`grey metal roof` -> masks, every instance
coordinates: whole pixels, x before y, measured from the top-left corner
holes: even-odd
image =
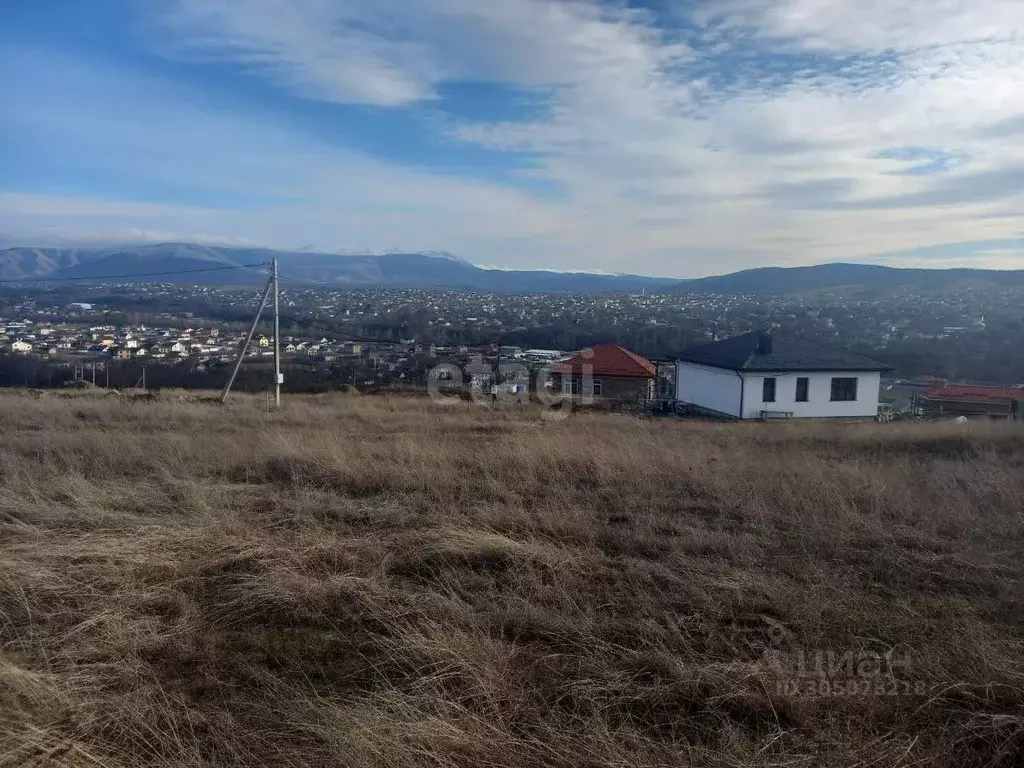
[[[777,336],[759,332],[754,332],[725,340],[687,349],[678,356],[681,361],[738,371],[792,372],[801,371],[890,371],[890,366],[847,350],[796,337]]]

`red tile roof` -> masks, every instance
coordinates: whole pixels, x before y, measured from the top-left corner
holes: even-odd
[[[985,400],[1024,400],[1024,389],[1008,387],[973,385],[950,385],[929,389],[921,396],[932,399]]]
[[[656,377],[656,366],[646,359],[618,345],[596,345],[553,367],[552,372],[562,374],[581,375],[592,372],[594,377],[651,378]],[[584,370],[588,365],[590,370]]]

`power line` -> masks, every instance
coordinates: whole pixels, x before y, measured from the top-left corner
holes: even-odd
[[[365,337],[351,334],[347,331],[337,326],[331,327],[323,326],[283,314],[278,313],[278,317],[282,320],[294,323],[298,325],[328,333],[341,338],[340,340],[363,343],[371,343],[395,346],[402,346],[401,341],[385,340],[377,338]],[[323,284],[304,282],[289,278],[279,278],[280,282],[289,284],[295,288],[302,288],[308,290],[331,290],[330,286]]]
[[[42,282],[97,281],[114,280],[142,277],[152,277],[213,272],[262,267],[268,266],[267,262],[261,263],[192,269],[142,273],[133,273],[116,275],[98,276],[45,277],[17,279],[6,279],[0,280],[0,284],[6,284],[17,283],[26,284]]]

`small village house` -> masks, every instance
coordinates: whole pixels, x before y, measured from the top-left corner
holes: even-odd
[[[678,356],[676,374],[676,399],[703,412],[740,419],[800,418],[873,419],[878,415],[881,373],[891,369],[887,365],[847,350],[799,338],[774,336],[763,332],[753,332],[741,336],[688,349]]]
[[[1024,419],[1024,389],[1004,386],[964,385],[943,385],[915,395],[914,406],[916,412],[928,418],[957,417],[982,418],[996,420],[1009,420]]]
[[[652,362],[621,346],[608,344],[595,346],[552,366],[552,383],[555,390],[567,395],[583,395],[625,401],[643,401],[653,396],[656,368]]]

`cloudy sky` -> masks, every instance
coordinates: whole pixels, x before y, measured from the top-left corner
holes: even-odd
[[[446,250],[482,265],[611,271],[689,277],[757,266],[852,261],[899,265],[1024,267],[1024,1],[1001,0],[372,0],[5,0],[0,42],[0,243],[23,244],[186,240],[333,251]]]

